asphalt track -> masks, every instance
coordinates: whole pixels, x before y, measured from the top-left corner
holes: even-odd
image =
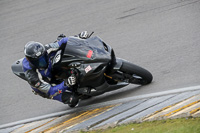
[[[53,42],[57,36],[61,33],[68,35],[74,35],[84,30],[93,31],[105,41],[113,47],[117,56],[126,59],[149,70],[153,74],[154,78],[153,83],[147,86],[140,87],[135,85],[130,85],[123,89],[112,92],[96,97],[81,102],[80,106],[89,105],[96,103],[103,102],[116,99],[169,90],[191,86],[199,85],[200,79],[200,51],[200,0],[125,0],[121,1],[91,0],[84,1],[78,0],[75,1],[71,0],[66,1],[42,0],[38,1],[24,0],[0,0],[0,50],[0,82],[1,86],[0,93],[0,124],[3,124],[56,112],[68,110],[69,107],[59,102],[41,98],[32,94],[31,90],[28,84],[17,77],[13,74],[10,67],[14,61],[23,57],[23,48],[26,43],[31,40],[39,41],[43,44]]]

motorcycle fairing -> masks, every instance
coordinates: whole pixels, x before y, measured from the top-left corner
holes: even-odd
[[[62,56],[61,67],[66,68],[66,66],[69,66],[74,62],[80,66],[76,67],[79,71],[80,72],[79,83],[80,87],[90,86],[92,87],[96,87],[100,85],[105,82],[105,80],[103,74],[106,70],[106,68],[111,61],[111,56],[112,50],[110,46],[105,44],[99,37],[95,36],[87,39],[82,39],[75,37],[69,37],[65,50]]]

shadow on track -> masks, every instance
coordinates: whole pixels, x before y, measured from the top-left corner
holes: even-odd
[[[80,103],[79,107],[86,106],[86,105],[90,105],[104,102],[114,100],[123,98],[131,96],[129,95],[137,91],[143,87],[144,86],[137,86],[135,87],[130,87],[132,88],[128,87],[130,88],[125,87],[124,89],[120,89],[115,91],[112,91],[112,93],[109,92],[105,93],[102,95],[90,98],[86,100],[82,100]]]

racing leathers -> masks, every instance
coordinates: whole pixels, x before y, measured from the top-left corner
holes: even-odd
[[[46,98],[57,100],[61,102],[69,104],[70,102],[70,98],[65,99],[67,98],[65,97],[69,97],[74,94],[71,91],[70,86],[67,86],[64,81],[54,86],[51,83],[53,77],[52,73],[52,69],[53,65],[51,64],[53,63],[52,61],[57,51],[64,43],[65,46],[69,38],[65,37],[60,40],[56,42],[45,45],[45,48],[47,52],[48,56],[48,67],[45,69],[35,68],[25,57],[23,60],[23,69],[25,73],[25,76],[28,82],[33,90],[34,93],[43,97]],[[63,93],[66,96],[64,97],[63,98]]]

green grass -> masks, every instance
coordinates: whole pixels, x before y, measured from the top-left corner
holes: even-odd
[[[99,130],[87,132],[82,131],[79,133],[200,133],[200,118],[180,118],[182,119],[177,119],[169,120],[171,119],[165,120],[157,121],[138,123],[134,123],[125,125],[117,126],[113,128],[109,128],[104,130]]]

